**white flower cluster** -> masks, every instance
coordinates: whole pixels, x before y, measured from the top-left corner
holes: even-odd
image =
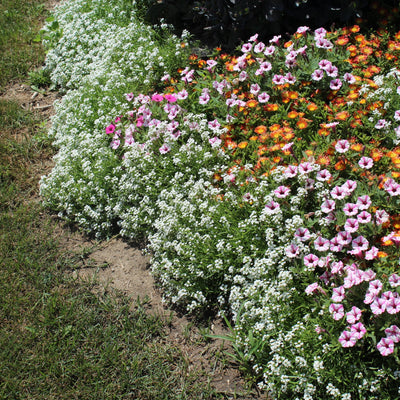
[[[56,164],[52,172],[41,180],[41,192],[46,204],[59,211],[60,216],[79,223],[82,228],[99,236],[110,235],[119,219],[118,188],[121,171],[121,165],[113,152],[105,143],[104,127],[117,115],[128,108],[124,99],[126,92],[143,90],[158,81],[168,70],[174,70],[178,60],[187,59],[180,45],[187,38],[179,38],[165,32],[162,46],[157,42],[158,33],[137,19],[134,1],[129,9],[121,10],[121,4],[117,1],[94,0],[89,3],[81,0],[71,0],[56,7],[54,15],[62,35],[56,44],[48,39],[49,50],[46,60],[46,67],[51,73],[51,78],[66,94],[56,106],[56,114],[53,118],[50,134],[59,150],[55,160]],[[49,35],[53,34],[48,26]]]

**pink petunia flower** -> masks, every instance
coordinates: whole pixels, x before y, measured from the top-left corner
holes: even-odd
[[[338,200],[342,200],[343,199],[348,195],[346,191],[343,188],[339,186],[335,186],[331,191],[330,193],[331,193],[332,198],[334,198]]]
[[[339,337],[339,341],[344,348],[352,347],[356,344],[357,340],[356,336],[355,336],[352,332],[344,330]]]
[[[394,349],[394,341],[390,338],[383,338],[378,342],[377,347],[377,348],[382,356],[387,356],[393,353]]]
[[[316,176],[316,179],[321,182],[328,181],[332,176],[328,170],[324,169],[320,171],[319,170]]]
[[[372,303],[370,305],[371,311],[372,311],[374,315],[379,315],[386,311],[387,301],[386,299],[376,297]]]
[[[342,83],[340,79],[335,79],[330,82],[330,89],[335,91],[339,90],[342,86]]]
[[[394,325],[393,325],[388,328],[385,329],[386,337],[392,339],[394,343],[399,343],[400,341],[400,329],[398,326]]]
[[[343,212],[344,212],[346,216],[352,216],[357,215],[358,211],[358,205],[354,203],[346,203],[344,207],[343,208]]]
[[[363,224],[368,223],[370,222],[372,217],[371,214],[366,211],[362,211],[361,213],[357,215],[357,220],[358,222]]]
[[[361,317],[362,312],[358,307],[354,306],[353,306],[351,310],[352,311],[347,312],[346,315],[346,321],[350,324],[355,324]]]
[[[361,339],[365,334],[366,333],[366,329],[362,323],[360,322],[359,322],[350,326],[350,329],[353,334],[357,339]]]
[[[336,303],[342,302],[345,297],[345,288],[342,286],[338,286],[340,287],[334,288],[332,289],[332,293],[331,299]]]
[[[161,154],[165,154],[169,152],[171,149],[170,145],[169,147],[165,142],[159,149],[159,151]]]
[[[352,239],[352,237],[350,233],[346,231],[341,231],[339,232],[338,232],[337,236],[336,236],[340,244],[341,244],[344,246],[345,246],[351,243]]]
[[[316,70],[311,74],[311,78],[315,81],[319,81],[323,79],[324,75],[324,71],[322,69],[318,69]]]
[[[283,198],[287,197],[290,193],[290,189],[288,187],[284,186],[279,186],[278,188],[274,190],[274,194],[279,198]]]
[[[393,273],[389,278],[389,283],[391,287],[396,287],[400,286],[400,276],[395,273]]]
[[[349,141],[344,139],[338,141],[335,146],[335,150],[339,153],[344,153],[348,151],[350,147]]]
[[[301,228],[303,227],[299,228],[295,231],[295,237],[299,239],[300,241],[304,242],[310,239],[311,236],[309,230],[306,228]]]
[[[330,246],[330,241],[320,236],[314,241],[314,246],[316,250],[321,251],[325,251],[329,250]]]
[[[359,228],[359,225],[357,220],[353,218],[348,218],[345,223],[344,226],[345,231],[351,233],[357,232]]]
[[[334,200],[328,199],[321,204],[321,211],[322,211],[327,214],[335,210],[336,204]]]
[[[398,297],[393,297],[387,301],[386,307],[386,311],[390,314],[396,314],[400,312],[400,298]]]
[[[319,258],[315,255],[311,253],[305,256],[304,256],[303,260],[306,267],[311,268],[315,268],[318,264]]]
[[[372,168],[373,164],[374,164],[372,158],[363,156],[359,161],[358,163],[360,167],[364,169],[368,169]]]
[[[329,307],[329,310],[334,320],[339,320],[343,318],[344,316],[344,308],[342,304],[332,303],[331,303]]]
[[[289,178],[295,177],[297,174],[298,169],[297,166],[291,165],[289,165],[284,172],[284,175]]]
[[[295,258],[299,255],[300,251],[298,246],[294,244],[290,244],[285,250],[285,254],[290,258]]]
[[[105,128],[106,134],[110,134],[114,133],[114,132],[116,128],[116,126],[112,124],[111,124]]]
[[[368,260],[372,260],[376,258],[377,258],[379,249],[374,246],[372,246],[370,250],[366,251],[365,255],[365,259]]]
[[[258,101],[261,103],[265,103],[269,101],[270,97],[266,92],[262,92],[262,93],[258,95]]]
[[[356,203],[359,207],[359,210],[366,210],[371,206],[372,202],[369,196],[368,195],[364,195],[359,197]]]
[[[265,205],[266,213],[269,215],[275,214],[280,211],[280,207],[279,203],[276,202],[272,200]]]

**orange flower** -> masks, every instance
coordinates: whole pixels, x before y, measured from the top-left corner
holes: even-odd
[[[279,156],[277,156],[273,158],[273,162],[276,163],[278,163],[283,159]]]
[[[357,126],[361,126],[363,125],[361,119],[355,119],[351,121],[350,125],[352,128],[356,128]]]
[[[289,41],[285,43],[284,46],[286,48],[290,47],[293,43],[292,41]]]
[[[374,161],[378,161],[383,157],[383,153],[380,149],[376,148],[371,151],[371,157]]]
[[[262,125],[257,126],[254,130],[255,132],[256,133],[260,135],[265,134],[267,130],[266,126]]]
[[[330,132],[328,129],[324,128],[318,130],[318,134],[321,136],[327,136],[331,133]]]
[[[320,165],[326,166],[330,164],[330,158],[328,156],[324,155],[320,155],[317,160],[317,163]]]
[[[279,109],[279,105],[277,104],[268,104],[263,108],[267,111],[277,111]]]
[[[296,124],[297,127],[302,130],[303,129],[307,128],[309,122],[312,122],[309,120],[304,118],[300,118]]]
[[[378,251],[378,255],[377,253],[378,258],[383,258],[388,256],[388,254],[386,252],[382,251]]]
[[[342,160],[339,160],[335,165],[335,169],[339,171],[344,170],[346,167],[346,162]]]
[[[342,46],[347,44],[349,41],[348,37],[344,36],[342,36],[338,38],[335,43],[338,45]]]
[[[353,100],[357,99],[359,95],[358,92],[351,90],[347,96],[348,101],[349,100]]]
[[[335,116],[335,119],[343,121],[347,120],[350,116],[350,114],[346,111],[340,111],[342,112],[338,112]]]
[[[274,132],[280,129],[282,127],[278,124],[274,124],[270,126],[269,129],[272,132]]]
[[[243,141],[239,143],[238,146],[240,149],[243,149],[247,147],[248,143],[247,141]]]
[[[253,99],[248,101],[247,100],[246,105],[247,107],[252,108],[256,107],[258,104],[259,103],[255,100]]]
[[[318,108],[318,106],[314,103],[310,103],[307,107],[308,110],[312,112],[313,111],[317,110]]]
[[[297,117],[298,116],[298,112],[296,111],[290,111],[287,116],[289,117],[287,118],[293,119]]]
[[[359,32],[360,31],[360,27],[358,25],[354,25],[354,26],[350,28],[350,32],[355,33]]]
[[[359,152],[362,151],[363,147],[364,147],[363,145],[359,143],[356,143],[351,145],[351,150]]]
[[[252,136],[248,139],[251,141],[257,141],[258,140],[258,136]]]

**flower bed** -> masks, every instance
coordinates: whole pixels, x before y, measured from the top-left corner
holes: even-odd
[[[61,151],[55,171],[41,183],[47,201],[94,233],[105,234],[116,224],[126,238],[147,237],[152,258],[151,268],[167,300],[191,313],[221,312],[234,322],[233,335],[243,363],[251,368],[259,386],[275,398],[391,399],[398,396],[398,358],[400,295],[399,257],[400,233],[399,201],[400,189],[400,73],[397,69],[400,46],[400,33],[392,37],[383,32],[365,37],[355,26],[331,32],[300,27],[289,42],[276,37],[264,44],[254,34],[235,57],[217,52],[207,60],[192,56],[177,72],[167,71],[154,91],[126,90],[107,123],[103,115],[83,133],[72,130],[71,114],[78,125],[86,116],[64,100],[64,119],[62,107],[54,122]],[[94,101],[89,92],[83,104]]]

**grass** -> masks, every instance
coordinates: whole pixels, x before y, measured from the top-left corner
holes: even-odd
[[[0,121],[2,128],[0,138],[0,399],[203,399],[220,398],[208,384],[207,379],[198,372],[189,371],[188,362],[176,347],[165,344],[165,323],[157,316],[149,315],[138,302],[132,311],[130,300],[121,295],[96,293],[90,283],[78,283],[67,272],[79,267],[79,260],[62,250],[56,239],[55,225],[52,219],[35,199],[42,165],[53,153],[51,146],[43,137],[43,122],[38,115],[22,109],[18,103],[0,100]],[[0,6],[0,50],[3,55],[0,61],[0,88],[4,90],[6,83],[25,79],[29,69],[43,62],[43,50],[31,41],[40,27],[37,23],[48,14],[41,1],[5,0]]]

